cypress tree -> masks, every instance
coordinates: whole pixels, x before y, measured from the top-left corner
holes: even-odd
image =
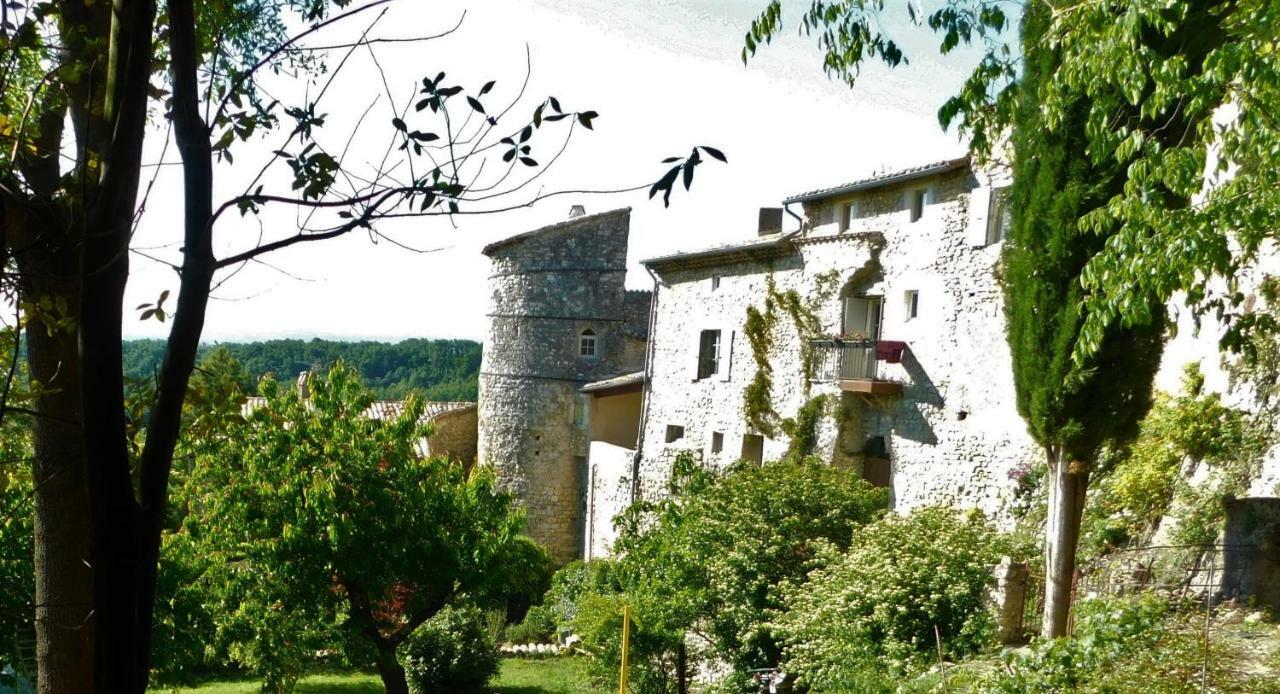
[[[1004,252],[1006,310],[1018,408],[1033,438],[1043,447],[1049,471],[1050,492],[1045,549],[1046,592],[1043,636],[1054,637],[1065,634],[1080,523],[1091,466],[1103,444],[1133,435],[1137,423],[1150,406],[1152,382],[1161,355],[1165,312],[1153,305],[1150,325],[1110,328],[1096,354],[1081,365],[1071,359],[1085,316],[1080,275],[1086,263],[1103,249],[1109,236],[1080,229],[1078,219],[1119,192],[1126,178],[1123,168],[1112,161],[1094,162],[1085,150],[1089,141],[1085,126],[1088,101],[1080,95],[1055,130],[1047,128],[1041,114],[1042,86],[1058,64],[1059,55],[1041,39],[1051,19],[1048,4],[1032,2],[1023,18],[1022,41],[1026,58],[1013,137],[1012,230]]]

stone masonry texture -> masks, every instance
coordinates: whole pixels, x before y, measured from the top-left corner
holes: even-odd
[[[485,340],[479,384],[478,462],[494,467],[501,487],[513,492],[527,513],[529,535],[548,547],[557,563],[566,563],[582,553],[588,448],[587,431],[575,421],[575,407],[581,402],[580,385],[641,368],[647,321],[647,292],[627,292],[624,287],[630,211],[623,209],[577,218],[492,244],[484,250],[492,261],[489,283],[488,333]],[[587,330],[595,334],[596,355],[582,356],[579,343]]]

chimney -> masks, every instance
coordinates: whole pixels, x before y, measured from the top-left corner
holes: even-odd
[[[759,215],[758,235],[763,236],[780,233],[782,230],[782,222],[783,208],[760,208]]]
[[[569,213],[567,218],[571,219],[583,216],[586,214],[585,206],[576,204],[572,205]]]
[[[304,401],[309,399],[309,383],[310,371],[303,371],[298,374],[296,382],[296,386],[300,399],[304,400]]]

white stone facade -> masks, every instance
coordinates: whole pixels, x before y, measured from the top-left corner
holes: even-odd
[[[908,343],[901,364],[880,364],[879,378],[903,383],[901,396],[843,393],[835,382],[812,382],[807,393],[801,350],[806,340],[784,314],[777,322],[771,356],[773,408],[789,418],[814,394],[832,396],[818,427],[817,455],[834,462],[862,466],[868,439],[882,436],[891,464],[891,485],[895,507],[903,511],[929,504],[974,507],[998,517],[1015,485],[1009,473],[1041,456],[1017,412],[996,267],[1001,243],[986,243],[986,209],[972,210],[971,199],[991,194],[966,166],[952,166],[931,174],[804,201],[806,221],[801,232],[706,254],[686,254],[648,262],[658,278],[641,451],[640,486],[643,495],[657,494],[663,488],[673,456],[684,449],[719,467],[742,456],[744,437],[764,434],[748,426],[742,393],[757,367],[742,329],[748,306],[762,306],[770,280],[779,293],[794,289],[804,301],[813,301],[825,335],[842,333],[842,295],[853,294],[882,298],[881,339]],[[718,328],[731,342],[722,351],[731,364],[714,378],[696,379],[700,331]],[[763,441],[763,459],[777,459],[787,451],[790,440],[780,433]],[[923,188],[925,202],[920,218],[912,222],[912,195]],[[683,427],[683,437],[668,443],[668,427]],[[909,292],[916,292],[916,316],[908,315]],[[854,217],[846,224],[841,210],[853,203]]]

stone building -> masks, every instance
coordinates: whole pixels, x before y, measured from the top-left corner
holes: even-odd
[[[479,460],[492,465],[528,509],[530,534],[550,546],[557,561],[608,555],[617,536],[612,520],[632,502],[663,495],[674,458],[684,452],[715,468],[743,459],[764,462],[802,451],[890,488],[893,507],[902,513],[931,503],[978,510],[1008,526],[1019,477],[1043,458],[1017,411],[997,265],[1009,222],[1006,170],[983,170],[957,158],[789,197],[782,208],[762,210],[757,234],[738,242],[643,261],[654,282],[653,293],[623,290],[629,217],[627,209],[571,220],[492,244],[484,250],[493,260],[492,305],[480,381]],[[1229,392],[1215,335],[1186,327],[1171,341],[1157,386],[1173,392],[1178,385],[1166,376],[1197,360],[1220,390]],[[1280,486],[1280,447],[1271,451],[1250,494],[1267,496]],[[786,212],[800,221],[797,231],[782,232]]]
[[[788,453],[793,438],[783,431],[811,426],[812,455],[855,470],[874,483],[890,486],[895,508],[905,510],[938,502],[998,514],[1013,488],[1010,472],[1040,456],[1017,413],[996,266],[1008,216],[1002,208],[1004,184],[958,158],[791,197],[783,204],[803,207],[801,229],[781,234],[781,210],[763,214],[759,235],[744,242],[644,261],[656,278],[647,390],[639,441],[639,493],[647,497],[660,493],[675,455],[688,450],[710,465],[723,466],[739,459],[774,460]],[[748,308],[758,311],[771,345],[759,364],[746,323]],[[761,399],[748,406],[743,392],[764,366],[772,383]],[[803,424],[805,405],[817,416]]]
[[[578,390],[589,383],[639,370],[643,366],[650,293],[624,290],[630,208],[587,216],[579,214],[569,220],[489,244],[482,250],[491,260],[489,322],[479,381],[478,461],[495,467],[501,486],[513,492],[527,511],[529,535],[547,546],[559,564],[582,555],[586,489],[588,482],[588,398]]]

